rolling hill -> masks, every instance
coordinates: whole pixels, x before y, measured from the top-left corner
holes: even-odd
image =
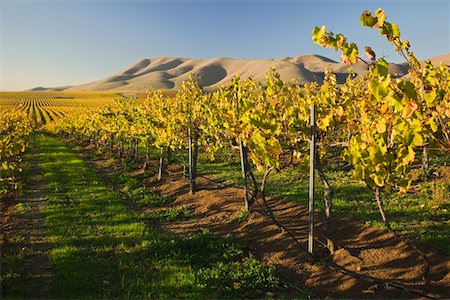
[[[238,75],[244,78],[252,76],[258,81],[263,81],[266,72],[275,67],[284,80],[296,79],[301,83],[316,81],[320,83],[323,79],[324,71],[328,66],[336,73],[340,82],[345,80],[349,66],[318,55],[302,55],[302,56],[273,59],[236,59],[223,57],[208,59],[196,59],[167,57],[143,59],[115,74],[106,78],[76,86],[64,87],[64,91],[104,91],[109,90],[129,92],[143,92],[149,89],[158,89],[167,90],[176,89],[182,81],[186,80],[191,72],[197,74],[201,85],[207,88],[213,89],[230,81],[233,76]],[[394,75],[399,77],[407,75],[409,65],[404,64],[391,64],[389,70]],[[450,66],[450,53],[429,59],[432,63],[436,64],[441,62]],[[358,76],[367,72],[368,68],[364,63],[359,62],[351,67]],[[46,88],[38,88],[41,90]]]

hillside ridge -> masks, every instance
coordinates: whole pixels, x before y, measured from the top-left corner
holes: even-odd
[[[336,74],[339,82],[344,82],[348,69],[350,66],[358,77],[368,72],[368,68],[364,63],[359,62],[352,66],[340,63],[326,57],[314,54],[309,54],[292,57],[284,57],[276,59],[237,59],[226,57],[219,57],[208,59],[195,59],[180,57],[165,57],[145,58],[140,60],[109,77],[75,86],[61,87],[57,90],[72,91],[105,91],[144,92],[150,89],[159,89],[166,90],[177,89],[181,82],[188,79],[190,73],[196,73],[201,85],[212,90],[230,81],[233,76],[238,75],[244,78],[252,76],[256,81],[264,81],[266,73],[275,68],[283,80],[295,79],[302,83],[316,81],[322,83],[325,69],[330,67]],[[392,63],[389,67],[389,72],[395,76],[400,77],[407,75],[409,66],[405,63],[396,64]],[[426,59],[435,64],[443,63],[450,66],[450,53]],[[48,88],[39,87],[30,90],[54,90],[57,88]]]

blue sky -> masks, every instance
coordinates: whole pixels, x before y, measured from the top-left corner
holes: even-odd
[[[181,1],[83,1],[42,1],[0,0],[0,90],[21,90],[39,86],[74,85],[99,79],[111,75],[143,58],[166,56],[175,56],[195,58],[209,58],[222,56],[237,58],[275,58],[313,53],[323,55],[338,60],[338,54],[330,49],[323,49],[311,42],[311,31],[314,26],[326,25],[331,31],[342,33],[361,47],[371,45],[378,55],[386,55],[389,61],[400,62],[401,58],[377,32],[360,26],[359,15],[366,9],[373,11],[379,7],[385,9],[389,21],[400,25],[402,37],[410,40],[413,49],[420,59],[436,56],[450,52],[450,5],[448,0],[412,1],[401,0],[379,1],[360,0],[310,1],[191,1],[187,0]]]

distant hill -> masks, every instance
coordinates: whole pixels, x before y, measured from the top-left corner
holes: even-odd
[[[73,86],[61,86],[59,87],[49,87],[51,88],[45,87],[37,87],[27,90],[28,91],[63,91]]]
[[[49,90],[82,91],[102,91],[111,90],[128,92],[144,92],[149,89],[160,89],[167,90],[176,89],[182,81],[186,80],[191,72],[197,74],[201,85],[205,87],[214,88],[230,81],[233,76],[239,75],[243,78],[252,76],[258,81],[264,81],[266,72],[275,67],[284,80],[296,79],[301,83],[315,81],[322,82],[325,68],[329,67],[336,73],[339,82],[344,82],[350,65],[342,64],[325,57],[317,55],[303,55],[276,59],[236,59],[223,57],[208,59],[199,59],[164,57],[143,59],[119,72],[106,78],[76,86],[55,88],[51,89],[40,88],[32,89]],[[408,71],[408,64],[391,64],[389,68],[390,73],[400,77],[405,76]],[[434,64],[442,63],[450,65],[450,53],[428,59]],[[352,66],[354,72],[359,76],[366,73],[368,69],[364,63],[360,62]]]

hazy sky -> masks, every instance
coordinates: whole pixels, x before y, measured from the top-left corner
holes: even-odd
[[[314,26],[325,25],[334,32],[341,32],[361,47],[371,45],[378,55],[386,55],[388,60],[398,62],[402,60],[376,31],[360,27],[359,16],[366,9],[373,11],[379,7],[385,9],[389,21],[399,25],[403,38],[409,39],[417,56],[422,59],[450,52],[450,5],[448,0],[409,1],[403,0],[373,1],[366,0],[328,1],[188,1],[98,1],[40,1],[0,0],[0,90],[21,90],[39,86],[74,85],[99,79],[113,74],[143,58],[170,56],[197,58],[209,58],[221,56],[237,58],[275,58],[314,53],[319,54],[338,60],[338,54],[330,49],[323,49],[311,42],[311,31]]]

